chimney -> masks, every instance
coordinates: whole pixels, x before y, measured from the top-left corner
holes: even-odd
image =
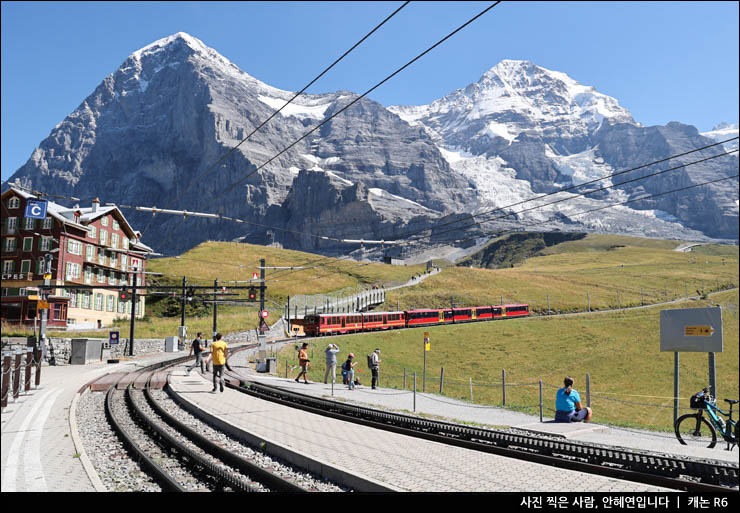
[[[97,212],[100,202],[101,201],[97,198],[96,198],[92,200],[92,210],[91,208],[92,213],[93,213]]]

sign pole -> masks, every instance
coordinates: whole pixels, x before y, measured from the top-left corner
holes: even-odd
[[[709,377],[710,394],[716,398],[717,398],[716,377],[715,352],[708,352]]]
[[[677,350],[674,354],[674,416],[674,425],[678,418],[679,408],[679,372],[680,354]]]

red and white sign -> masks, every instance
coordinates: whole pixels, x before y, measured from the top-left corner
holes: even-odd
[[[252,279],[254,280],[258,280],[259,278],[259,274],[257,272],[253,272]]]
[[[263,311],[260,312],[261,317],[263,318],[267,318],[269,314],[268,311],[263,310]]]

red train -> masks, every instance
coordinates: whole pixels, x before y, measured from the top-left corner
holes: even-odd
[[[389,312],[347,313],[331,313],[306,315],[304,322],[304,331],[307,336],[320,336],[393,329],[421,326],[432,326],[459,323],[474,322],[528,316],[530,307],[526,304],[514,304],[516,305],[486,306],[440,309],[425,309]]]

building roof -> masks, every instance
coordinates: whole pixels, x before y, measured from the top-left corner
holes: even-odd
[[[130,248],[135,251],[140,251],[144,253],[150,253],[154,250],[137,239],[142,235],[140,231],[134,230],[131,225],[118,207],[110,204],[103,206],[99,206],[95,209],[88,207],[82,208],[77,205],[70,208],[56,203],[47,199],[47,214],[54,218],[69,226],[85,229],[87,225],[106,214],[115,213],[123,223],[122,227],[130,236],[130,238],[135,238],[137,241],[130,244]],[[3,200],[12,193],[26,199],[39,199],[38,197],[23,190],[12,186],[1,195]],[[75,220],[75,214],[80,213],[79,224]]]

